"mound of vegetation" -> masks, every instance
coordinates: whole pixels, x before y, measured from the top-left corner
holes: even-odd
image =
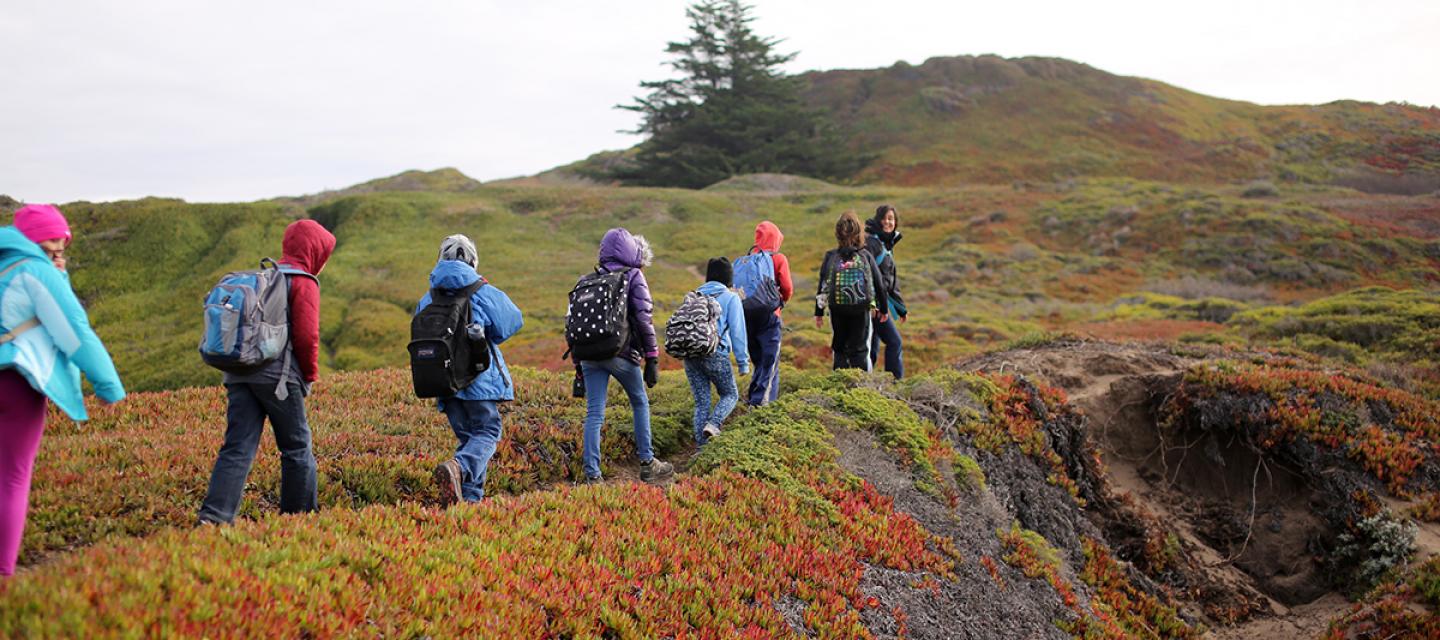
[[[1435,349],[1440,343],[1440,301],[1432,291],[1398,290],[1382,287],[1369,287],[1315,300],[1295,307],[1264,307],[1235,315],[1229,323],[1251,337],[1296,348],[1314,354],[1358,365],[1388,365],[1398,370],[1385,377],[1433,393],[1440,388],[1440,375],[1435,360]]]
[[[136,395],[128,417],[101,412],[93,426],[118,446],[99,452],[68,425],[47,441],[36,486],[86,482],[71,465],[85,458],[96,481],[61,498],[37,496],[32,525],[38,540],[81,534],[0,589],[0,635],[17,636],[213,635],[215,630],[295,629],[300,635],[675,636],[691,634],[949,637],[963,629],[1080,637],[1144,634],[1185,638],[1195,632],[1156,591],[1117,562],[1078,508],[1096,495],[1093,470],[1077,466],[1080,422],[1058,394],[1016,378],[942,372],[901,385],[854,374],[823,375],[786,370],[787,394],[777,403],[741,415],[701,453],[669,491],[626,482],[579,488],[550,482],[572,476],[578,427],[562,377],[520,369],[517,382],[531,399],[514,407],[488,482],[492,498],[477,506],[431,507],[418,475],[446,453],[448,435],[428,407],[404,399],[401,371],[341,375],[312,398],[324,507],[318,515],[278,516],[272,510],[275,471],[262,454],[256,477],[262,496],[235,527],[194,527],[185,519],[199,495],[171,485],[178,476],[201,489],[211,448],[197,442],[219,426],[194,419],[220,407],[215,389]],[[675,383],[656,394],[660,438],[676,430],[687,408]],[[112,527],[94,532],[46,516],[69,506]],[[900,498],[884,494],[866,475],[897,468]],[[613,462],[629,459],[623,434],[609,433],[605,458]],[[176,517],[156,509],[134,516],[166,495],[185,495]],[[127,444],[163,432],[155,453]],[[863,455],[880,455],[878,467],[854,464]],[[612,428],[629,422],[615,414]]]
[[[985,56],[934,57],[917,66],[901,62],[884,69],[819,71],[803,74],[809,103],[831,113],[856,146],[878,155],[860,175],[860,180],[915,185],[1121,176],[1187,182],[1249,181],[1261,175],[1289,182],[1339,182],[1370,191],[1416,194],[1440,189],[1440,109],[1341,101],[1321,106],[1263,106],[1208,97],[1148,79],[1117,76],[1081,63],[1052,58]]]

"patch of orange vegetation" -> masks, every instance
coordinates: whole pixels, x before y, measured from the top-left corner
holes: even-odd
[[[1160,319],[1084,323],[1069,327],[1069,331],[1103,340],[1148,340],[1173,341],[1186,334],[1213,334],[1223,332],[1226,326],[1218,323],[1202,321]]]
[[[1432,197],[1421,197],[1377,195],[1367,195],[1345,198],[1329,198],[1316,203],[1332,213],[1351,223],[1364,227],[1372,234],[1380,237],[1433,239],[1440,236],[1440,201]]]
[[[1045,292],[1052,297],[1071,302],[1091,302],[1099,300],[1110,300],[1124,293],[1137,290],[1143,285],[1144,278],[1132,265],[1114,270],[1098,271],[1094,273],[1070,275],[1046,285]]]

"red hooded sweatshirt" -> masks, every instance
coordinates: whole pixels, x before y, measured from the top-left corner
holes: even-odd
[[[318,378],[319,349],[320,345],[319,316],[320,292],[317,282],[306,277],[289,277],[289,304],[291,345],[296,362],[306,384],[315,382]],[[311,274],[318,275],[330,257],[336,245],[336,238],[314,220],[304,219],[290,224],[285,230],[282,243],[282,262]]]
[[[787,302],[791,299],[793,292],[793,285],[788,260],[784,254],[778,253],[785,237],[776,225],[769,221],[763,221],[756,226],[755,233],[755,248],[752,252],[763,250],[771,252],[774,265],[776,282],[778,286],[782,301]],[[776,315],[780,316],[782,310],[776,309]]]

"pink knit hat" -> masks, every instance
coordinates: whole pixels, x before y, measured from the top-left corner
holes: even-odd
[[[68,244],[72,237],[67,221],[58,208],[52,205],[38,204],[31,204],[23,207],[14,213],[14,226],[31,241],[38,243],[59,238],[64,238]]]

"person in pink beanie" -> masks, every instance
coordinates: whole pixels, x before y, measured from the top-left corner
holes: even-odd
[[[64,272],[64,252],[72,235],[61,212],[51,205],[29,205],[16,212],[13,226],[0,226],[0,582],[15,572],[28,510],[28,501],[35,461],[45,425],[47,399],[76,422],[88,419],[81,383],[81,373],[91,381],[97,397],[109,404],[120,400],[126,395],[111,358],[92,327]]]
[[[19,209],[14,216],[14,225],[25,237],[39,245],[50,258],[57,269],[65,271],[66,259],[63,253],[73,239],[67,220],[56,206],[41,204],[31,204]]]

